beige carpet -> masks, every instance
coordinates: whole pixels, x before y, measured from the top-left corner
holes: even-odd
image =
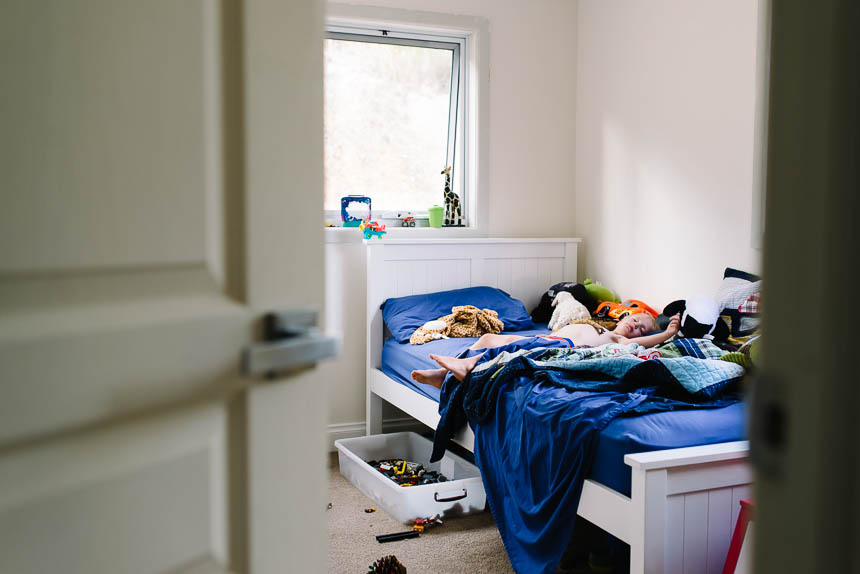
[[[329,572],[333,574],[366,574],[370,565],[384,555],[395,555],[411,574],[508,574],[513,572],[491,514],[487,512],[445,520],[444,524],[427,531],[418,538],[386,543],[376,542],[375,535],[405,531],[411,528],[399,522],[380,509],[373,513],[365,513],[364,509],[374,504],[340,475],[337,464],[337,455],[333,454],[330,462],[329,479],[329,500],[333,508],[327,511],[329,538]]]

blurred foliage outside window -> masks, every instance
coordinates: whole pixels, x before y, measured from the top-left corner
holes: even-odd
[[[443,204],[444,175],[439,174],[446,165],[453,51],[444,49],[326,38],[324,48],[324,210],[340,210],[340,197],[353,193],[371,197],[374,218],[383,211],[425,212],[429,206]]]

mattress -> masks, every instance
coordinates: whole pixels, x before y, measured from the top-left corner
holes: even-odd
[[[625,454],[742,440],[746,439],[745,418],[745,407],[742,402],[723,408],[703,410],[683,410],[616,419],[609,423],[600,433],[595,460],[588,477],[629,497],[631,487],[630,468],[622,462]],[[430,353],[453,356],[463,351],[477,339],[468,338],[436,340],[424,345],[413,345],[389,339],[384,344],[382,354],[382,371],[391,378],[438,403],[440,391],[428,385],[419,384],[411,379],[411,370],[439,368],[429,357]],[[528,331],[520,331],[515,334],[527,336],[549,333],[545,327]]]

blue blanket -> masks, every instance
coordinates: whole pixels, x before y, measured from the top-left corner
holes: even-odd
[[[433,461],[441,457],[452,434],[468,421],[475,431],[475,457],[482,474],[489,503],[514,569],[521,573],[553,573],[569,541],[585,477],[589,471],[599,431],[614,418],[669,410],[722,407],[740,400],[732,391],[744,370],[734,363],[686,356],[645,360],[631,353],[613,357],[592,356],[573,349],[520,349],[511,354],[504,347],[487,351],[472,374],[461,383],[450,377],[446,380],[440,399],[440,421],[434,440]]]

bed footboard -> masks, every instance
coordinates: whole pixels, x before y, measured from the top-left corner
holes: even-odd
[[[631,466],[632,484],[628,541],[631,547],[631,573],[721,573],[727,554],[733,529],[740,509],[739,501],[752,495],[752,473],[747,460],[748,442],[735,442],[626,455],[625,463]]]

